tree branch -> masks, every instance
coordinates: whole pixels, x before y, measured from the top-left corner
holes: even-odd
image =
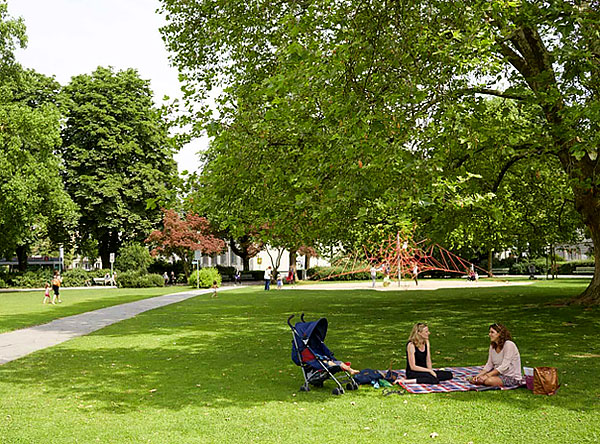
[[[489,95],[515,100],[526,100],[532,96],[527,95],[514,93],[510,93],[505,91],[483,88],[474,87],[472,88],[463,88],[456,91],[459,94],[463,93],[470,94],[476,94]]]

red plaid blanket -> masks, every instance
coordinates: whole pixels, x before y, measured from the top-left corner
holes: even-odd
[[[466,378],[476,376],[481,370],[483,366],[475,366],[471,367],[447,367],[443,369],[453,372],[453,380],[441,382],[440,384],[409,384],[401,383],[401,386],[410,393],[432,393],[443,392],[468,391],[505,390],[509,390],[517,387],[502,388],[477,385],[470,383]],[[405,379],[405,370],[399,370],[401,377]]]

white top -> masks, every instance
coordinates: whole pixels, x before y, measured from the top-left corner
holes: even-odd
[[[270,269],[266,269],[264,273],[264,280],[270,280],[271,278],[271,271]]]
[[[490,345],[488,360],[484,368],[484,371],[488,372],[495,369],[502,375],[519,379],[523,379],[521,372],[521,363],[519,351],[515,343],[509,340],[505,342],[503,349],[499,353]]]

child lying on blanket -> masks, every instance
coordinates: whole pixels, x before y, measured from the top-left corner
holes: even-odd
[[[406,374],[406,379],[401,382],[407,383],[430,384],[438,384],[442,381],[450,380],[454,377],[450,371],[440,370],[433,370],[431,356],[429,337],[430,333],[427,324],[423,323],[418,323],[413,326],[406,348],[407,361]]]

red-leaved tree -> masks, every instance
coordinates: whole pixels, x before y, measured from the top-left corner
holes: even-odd
[[[209,221],[205,218],[193,213],[187,213],[183,220],[178,213],[173,210],[169,210],[163,209],[163,226],[162,230],[154,230],[146,240],[154,247],[150,252],[154,256],[160,254],[166,256],[170,256],[174,254],[182,259],[185,276],[188,277],[190,273],[190,267],[194,251],[199,250],[206,254],[212,254],[219,253],[225,249],[225,242],[214,235]]]

